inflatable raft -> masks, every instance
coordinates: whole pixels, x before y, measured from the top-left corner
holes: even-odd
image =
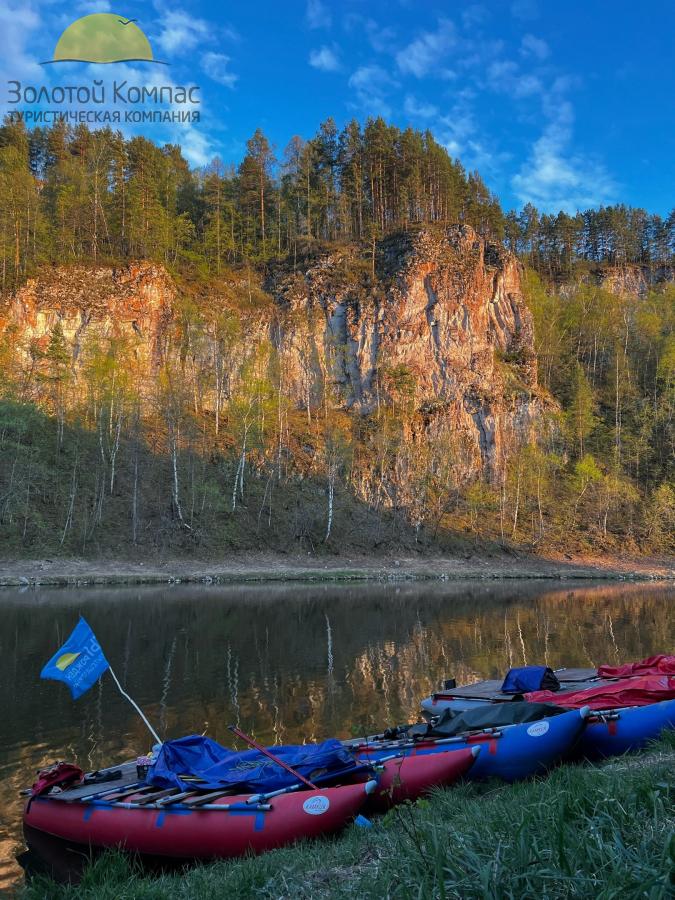
[[[481,751],[479,746],[442,753],[416,756],[411,756],[402,752],[387,760],[380,759],[382,770],[377,779],[377,785],[368,797],[364,810],[367,813],[385,812],[396,804],[408,801],[414,801],[435,787],[447,786],[457,781],[468,773],[473,766]]]
[[[675,699],[648,705],[593,712],[573,754],[591,760],[604,758],[644,748],[650,741],[655,740],[666,730],[675,728]]]
[[[357,816],[377,784],[373,779],[363,783],[315,790],[293,791],[261,799],[245,795],[212,796],[208,794],[191,799],[170,794],[160,797],[143,789],[117,796],[67,799],[69,792],[30,798],[24,813],[24,826],[63,839],[95,848],[117,848],[146,855],[201,860],[236,857],[251,853],[258,854],[302,839],[313,838],[338,832]]]
[[[185,773],[172,785],[165,769],[159,784],[138,781],[134,763],[106,770],[108,777],[119,774],[118,787],[107,789],[79,783],[82,774],[76,767],[60,764],[58,777],[40,780],[37,795],[30,798],[23,813],[26,834],[36,832],[92,848],[118,848],[145,856],[205,860],[261,853],[296,841],[336,833],[362,813],[379,813],[407,800],[415,800],[434,787],[452,784],[470,770],[481,750],[476,746],[445,753],[415,757],[391,752],[376,760],[354,760],[350,770],[333,776],[341,781],[310,790],[297,781],[266,793],[238,793],[221,786],[212,791],[208,786],[183,783]],[[188,738],[167,744],[167,756],[188,746],[192,751],[195,740]],[[65,777],[77,780],[60,786],[57,781]],[[244,767],[245,778],[250,776],[251,768]],[[307,744],[308,756],[315,751]]]
[[[455,737],[408,740],[404,737],[394,741],[371,739],[361,743],[350,742],[350,747],[362,761],[374,761],[388,756],[395,751],[414,757],[480,746],[482,752],[467,773],[467,779],[482,780],[493,777],[512,782],[545,772],[571,751],[582,733],[590,711],[586,709],[574,710],[534,722],[502,726]]]

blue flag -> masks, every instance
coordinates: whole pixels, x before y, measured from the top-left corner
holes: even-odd
[[[42,669],[41,678],[63,681],[70,689],[73,699],[77,699],[91,687],[110,666],[106,659],[96,637],[84,618],[80,617],[79,622],[68,639],[64,644]]]

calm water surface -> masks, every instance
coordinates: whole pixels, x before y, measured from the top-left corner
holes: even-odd
[[[418,718],[419,700],[448,676],[461,682],[502,675],[511,665],[532,664],[587,666],[637,659],[675,646],[675,588],[655,585],[553,586],[534,583],[472,584],[321,586],[208,587],[179,585],[126,589],[2,591],[0,599],[0,891],[22,877],[14,858],[21,845],[19,789],[31,783],[36,769],[56,759],[75,760],[86,770],[137,755],[149,748],[147,731],[108,677],[75,703],[64,685],[39,680],[39,672],[83,613],[93,628],[118,676],[164,737],[201,732],[229,744],[228,723],[235,723],[266,744],[343,737]]]

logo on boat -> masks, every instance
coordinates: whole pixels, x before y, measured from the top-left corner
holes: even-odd
[[[303,809],[307,814],[314,815],[321,815],[329,809],[330,802],[328,798],[324,796],[317,796],[305,800],[303,804]]]
[[[542,736],[547,733],[549,729],[549,725],[548,721],[541,721],[535,723],[531,725],[527,728],[527,734],[532,737],[538,737]]]

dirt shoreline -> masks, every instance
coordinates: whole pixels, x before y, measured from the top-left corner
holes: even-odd
[[[168,559],[151,562],[111,559],[40,559],[0,561],[0,587],[122,585],[136,584],[189,583],[224,584],[254,582],[326,582],[434,580],[524,579],[573,580],[675,580],[675,557],[635,558],[576,556],[571,558],[548,556],[468,554],[462,557],[407,557],[403,555],[377,558],[339,557],[324,558],[266,554],[233,557],[223,560]]]

